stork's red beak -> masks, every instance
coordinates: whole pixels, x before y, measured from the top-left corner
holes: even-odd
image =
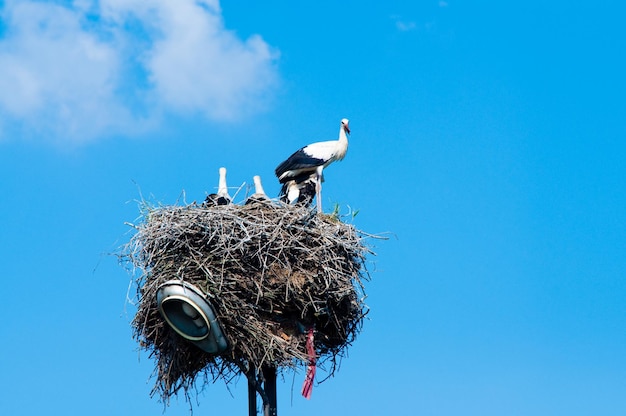
[[[344,125],[344,128],[347,133],[350,134],[350,130],[348,126],[349,125]]]

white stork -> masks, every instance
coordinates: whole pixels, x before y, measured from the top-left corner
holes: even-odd
[[[316,194],[316,173],[311,174],[306,173],[295,177],[284,183],[280,192],[280,200],[289,204],[293,204],[307,206],[311,204]]]
[[[255,193],[248,198],[245,203],[248,204],[258,202],[269,201],[269,199],[265,193],[262,185],[260,176],[256,175],[253,178],[255,189]]]
[[[344,118],[341,122],[338,140],[313,143],[298,150],[276,168],[275,173],[281,184],[286,184],[281,191],[281,196],[293,191],[294,184],[290,182],[309,174],[308,180],[314,180],[317,202],[317,209],[320,214],[322,212],[321,201],[321,184],[323,180],[323,169],[333,162],[344,158],[346,154],[348,146],[348,141],[347,136],[350,132],[349,125],[349,120]],[[301,183],[305,183],[304,179]]]
[[[219,181],[218,190],[217,194],[213,193],[208,195],[205,200],[205,203],[213,205],[229,205],[232,199],[228,193],[226,178],[226,168],[220,166],[219,171]]]

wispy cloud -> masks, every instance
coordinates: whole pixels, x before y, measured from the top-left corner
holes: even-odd
[[[390,19],[394,21],[397,30],[404,32],[415,30],[417,26],[415,22],[413,21],[408,21],[402,18],[402,16],[394,14],[390,16]]]
[[[397,20],[396,23],[396,28],[401,31],[404,32],[414,30],[416,29],[416,23],[412,21],[405,21]]]
[[[134,134],[156,124],[160,113],[201,114],[212,120],[228,121],[262,109],[265,104],[264,99],[278,81],[276,66],[277,52],[256,34],[244,40],[225,28],[218,0],[77,0],[70,6],[42,2],[7,0],[0,14],[5,29],[0,42],[0,127],[16,126],[31,133],[47,134],[59,140],[83,142],[109,134]]]

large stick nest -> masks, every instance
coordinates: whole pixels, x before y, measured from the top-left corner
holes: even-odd
[[[363,282],[368,276],[365,266],[365,256],[370,252],[363,243],[367,235],[340,221],[336,216],[320,215],[307,208],[261,201],[246,205],[207,206],[203,205],[167,206],[147,209],[124,253],[129,263],[140,271],[136,281],[138,289],[138,311],[132,323],[135,338],[156,360],[155,374],[157,379],[153,392],[159,394],[166,402],[182,388],[186,395],[198,376],[203,376],[205,383],[222,379],[227,382],[242,373],[269,365],[282,369],[293,368],[310,363],[305,346],[307,329],[314,328],[316,352],[322,364],[331,363],[326,369],[332,376],[346,347],[352,343],[360,330],[367,308],[364,302]],[[171,279],[180,279],[203,290],[216,310],[217,318],[229,343],[229,350],[219,355],[208,354],[186,341],[171,329],[160,315],[156,301],[157,287]]]

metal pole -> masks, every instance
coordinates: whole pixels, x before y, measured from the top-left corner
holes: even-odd
[[[257,416],[257,412],[256,389],[256,381],[255,370],[251,368],[250,375],[248,378],[248,398],[249,416]]]
[[[277,395],[276,390],[277,372],[276,367],[272,366],[263,366],[262,370],[263,374],[264,382],[264,390],[266,394],[267,398],[267,402],[263,402],[264,416],[277,416]]]

